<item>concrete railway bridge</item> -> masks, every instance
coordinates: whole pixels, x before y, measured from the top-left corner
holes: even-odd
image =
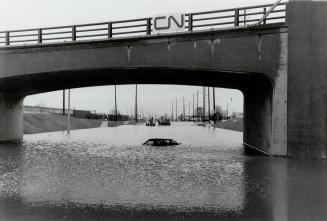
[[[210,86],[237,89],[244,93],[244,144],[274,156],[288,156],[298,158],[326,158],[327,148],[327,1],[293,0],[277,6],[269,16],[257,23],[272,5],[260,6],[187,14],[186,19],[187,30],[181,33],[161,34],[151,34],[153,24],[151,18],[48,28],[6,31],[0,32],[0,141],[22,140],[23,136],[23,99],[28,95],[64,89],[91,86],[121,84],[168,84]]]

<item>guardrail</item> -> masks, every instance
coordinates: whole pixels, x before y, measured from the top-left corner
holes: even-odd
[[[126,36],[134,36],[151,35],[152,27],[152,18],[142,18],[138,19],[127,20],[108,22],[87,24],[83,24],[68,26],[63,26],[43,28],[5,31],[0,31],[0,46],[18,45],[66,42],[85,40],[105,39]],[[261,19],[273,5],[271,4],[264,5],[229,9],[192,13],[186,14],[186,31],[210,30],[225,29],[223,28],[238,27],[252,25],[260,21]],[[262,21],[262,25],[273,23],[281,23],[286,21],[286,3],[281,3]]]

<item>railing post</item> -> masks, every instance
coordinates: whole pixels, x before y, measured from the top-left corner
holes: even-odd
[[[108,38],[112,38],[112,24],[110,21],[108,24]]]
[[[235,27],[239,26],[239,9],[235,9],[235,16],[234,25]]]
[[[76,26],[72,26],[72,41],[76,41]]]
[[[146,31],[146,35],[151,35],[151,21],[152,19],[151,18],[147,18]]]
[[[10,32],[7,31],[5,34],[5,44],[6,46],[10,45]]]
[[[263,24],[266,24],[267,20],[265,18],[263,21]],[[266,8],[265,7],[264,10],[264,16],[267,12]]]
[[[246,19],[246,9],[244,9],[244,25],[245,27],[247,22]]]
[[[188,31],[192,32],[193,30],[193,14],[189,14],[188,19]]]
[[[41,44],[42,42],[42,29],[38,29],[38,43]]]

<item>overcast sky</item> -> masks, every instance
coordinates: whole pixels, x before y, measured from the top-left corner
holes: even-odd
[[[261,4],[270,3],[274,3],[276,0],[168,0],[60,0],[0,0],[0,30],[20,29],[40,27],[68,25],[74,24],[100,22],[142,17],[150,17],[157,14],[173,12],[192,12],[212,10]],[[192,96],[198,91],[202,93],[202,88],[189,86],[145,85],[139,85],[139,106],[144,112],[157,113],[171,113],[171,104],[173,99],[178,98],[179,108],[181,111],[182,97],[185,96],[186,109],[188,114],[188,102],[192,102]],[[107,112],[114,107],[114,94],[113,86],[107,86],[103,87],[99,87],[72,89],[72,108],[96,110],[99,112]],[[235,90],[221,89],[216,89],[216,102],[225,109],[229,106],[230,110],[239,112],[243,110],[243,97],[241,92]],[[62,102],[62,91],[30,96],[25,99],[24,104],[29,105],[36,105],[40,104],[52,107],[60,107]],[[118,109],[124,113],[130,112],[134,105],[134,100],[135,86],[127,85],[117,87],[118,105]],[[202,97],[198,102],[202,101]]]

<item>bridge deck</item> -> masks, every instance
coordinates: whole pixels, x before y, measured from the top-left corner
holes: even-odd
[[[4,47],[22,45],[37,45],[47,43],[70,42],[88,40],[100,40],[113,38],[130,37],[149,35],[152,35],[153,26],[152,17],[136,19],[96,23],[63,26],[18,30],[0,31],[0,47]],[[185,32],[189,32],[205,30],[214,30],[247,27],[258,23],[261,19],[273,5],[270,4],[263,5],[237,8],[209,11],[184,14],[186,17],[185,21],[186,23]],[[277,23],[285,23],[286,11],[286,3],[281,3],[263,20],[262,25]]]

